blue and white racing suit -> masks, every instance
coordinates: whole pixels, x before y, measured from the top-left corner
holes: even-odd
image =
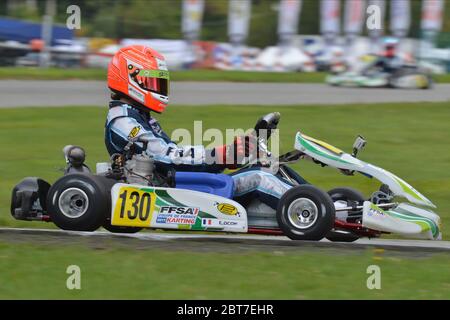
[[[402,67],[403,63],[402,59],[396,56],[394,57],[389,57],[381,56],[375,61],[374,66],[375,66],[379,68],[384,72],[391,74]]]
[[[171,167],[178,171],[196,171],[217,173],[222,171],[226,168],[220,164],[210,164],[212,161],[207,161],[208,157],[214,157],[214,149],[205,149],[202,145],[192,146],[179,146],[170,139],[168,135],[164,132],[156,119],[150,116],[150,114],[123,102],[114,100],[110,102],[108,115],[105,126],[105,143],[109,154],[122,153],[130,138],[135,138],[143,134],[150,137],[147,147],[146,152],[153,157],[157,165]],[[280,198],[292,185],[282,178],[258,168],[238,170],[233,173],[235,199],[244,204],[252,199],[258,198],[267,205],[275,209]],[[137,141],[134,146],[137,152],[143,152],[143,145]],[[300,182],[305,181],[297,175]]]

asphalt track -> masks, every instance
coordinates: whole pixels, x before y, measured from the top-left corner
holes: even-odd
[[[228,249],[239,250],[277,251],[309,249],[341,249],[354,250],[377,249],[394,251],[418,253],[433,252],[450,253],[450,241],[402,240],[376,239],[361,239],[351,243],[341,243],[324,240],[318,242],[314,241],[293,241],[283,236],[272,236],[228,234],[204,234],[173,232],[142,232],[134,234],[115,234],[100,231],[94,232],[80,232],[48,229],[0,228],[0,241],[21,241],[37,243],[41,242],[74,243],[81,239],[88,240],[97,245],[110,240],[136,248],[171,248],[185,250],[220,251]]]
[[[214,104],[239,105],[268,105],[272,106],[291,105],[337,105],[357,103],[366,103],[370,104],[396,102],[443,102],[450,101],[450,84],[436,84],[434,88],[429,90],[379,89],[353,88],[343,88],[333,87],[323,84],[267,83],[200,82],[171,82],[171,104],[200,106]],[[64,80],[60,81],[42,80],[0,80],[0,107],[41,106],[105,106],[109,99],[109,94],[104,82],[98,81]]]

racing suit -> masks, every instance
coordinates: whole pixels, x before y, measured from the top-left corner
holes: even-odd
[[[214,149],[205,149],[202,145],[192,146],[179,146],[170,139],[168,135],[164,132],[156,119],[150,116],[150,112],[146,112],[121,101],[114,100],[109,103],[109,110],[105,126],[105,143],[109,154],[122,153],[130,138],[135,138],[144,134],[150,137],[146,151],[154,160],[157,166],[165,166],[180,171],[194,171],[218,173],[224,170],[226,166],[206,160],[214,158]],[[235,199],[244,204],[258,197],[261,201],[275,210],[281,195],[293,186],[281,177],[265,171],[261,168],[255,168],[238,170],[231,175],[234,181],[234,191]],[[144,151],[142,143],[135,142],[134,146],[139,154]],[[302,183],[307,183],[297,174],[297,180]]]
[[[380,56],[376,62],[375,62],[374,66],[381,69],[382,72],[385,72],[391,74],[395,72],[397,70],[402,66],[402,61],[399,57],[395,56],[390,57],[386,56]]]

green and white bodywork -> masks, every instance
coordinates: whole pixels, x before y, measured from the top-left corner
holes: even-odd
[[[350,87],[382,88],[386,87],[390,87],[406,89],[424,89],[428,88],[432,85],[431,80],[427,75],[419,72],[411,74],[405,74],[397,76],[390,76],[389,74],[381,72],[374,73],[370,75],[364,75],[360,73],[350,71],[344,73],[333,75],[328,75],[326,78],[326,83],[333,86]]]
[[[386,87],[389,85],[389,80],[387,74],[380,74],[376,76],[369,77],[367,76],[361,75],[355,72],[345,72],[345,73],[334,75],[328,75],[326,78],[326,83],[334,86],[351,87],[371,87],[375,88]]]
[[[433,203],[404,180],[390,172],[374,165],[365,162],[341,150],[322,141],[309,137],[298,132],[295,138],[295,149],[320,162],[334,168],[358,172],[371,178],[375,178],[383,184],[387,185],[395,197],[403,198],[412,203],[401,203],[397,206],[388,210],[384,210],[378,207],[374,204],[368,201],[364,202],[362,225],[367,228],[379,231],[393,233],[416,238],[436,239],[440,239],[440,217],[430,209],[437,208]]]
[[[111,194],[112,203],[111,212],[111,225],[118,226],[152,228],[200,231],[241,232],[246,233],[248,229],[246,210],[236,201],[216,195],[203,192],[182,189],[146,186],[134,184],[117,183],[112,187]]]

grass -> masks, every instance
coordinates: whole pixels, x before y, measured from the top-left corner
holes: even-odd
[[[69,80],[73,79],[86,80],[106,80],[106,69],[98,69],[94,68],[90,69],[68,69],[52,68],[44,69],[33,67],[0,67],[0,79],[14,79],[41,80]]]
[[[294,83],[324,83],[326,75],[324,72],[305,73],[291,72],[258,72],[236,71],[202,70],[187,70],[183,71],[173,71],[170,73],[172,81],[220,81],[243,82],[271,82]],[[53,68],[45,69],[21,67],[0,67],[0,79],[22,79],[45,80],[63,80],[70,79],[93,80],[106,80],[106,69],[61,69]],[[437,83],[450,83],[450,74],[444,75],[437,75],[434,77]]]
[[[165,251],[157,250],[128,250],[116,248],[97,250],[80,245],[68,245],[62,246],[0,243],[0,299],[228,299],[438,299],[450,299],[449,255],[439,255],[420,258],[410,258],[381,255],[372,251],[357,253],[306,252],[284,253],[276,252],[218,253]],[[81,290],[69,290],[65,287],[68,276],[66,272],[68,265],[78,265],[81,271]],[[381,290],[369,290],[366,285],[368,276],[367,269],[369,265],[378,265],[381,271]]]
[[[450,83],[450,73],[446,73],[448,74],[439,75],[435,75],[434,77],[436,81],[436,82],[441,83]]]
[[[292,72],[282,73],[260,72],[227,71],[209,70],[187,70],[183,71],[171,71],[170,75],[172,81],[225,81],[248,82],[307,82],[322,83],[325,78],[325,73],[296,73]],[[106,80],[106,69],[66,69],[50,68],[46,69],[23,67],[0,67],[0,79],[22,79],[45,80],[79,79],[84,80]]]
[[[349,151],[356,135],[361,133],[369,141],[368,145],[361,155],[362,159],[380,166],[397,174],[423,193],[438,206],[437,211],[442,218],[444,239],[450,239],[450,234],[447,227],[450,223],[450,165],[450,152],[447,147],[450,140],[450,132],[448,125],[450,117],[450,103],[421,103],[417,104],[397,104],[330,106],[296,106],[286,107],[232,106],[193,107],[183,106],[170,107],[164,115],[157,116],[169,135],[175,128],[185,128],[192,132],[194,120],[203,120],[203,129],[250,128],[259,116],[272,111],[281,111],[282,117],[280,125],[281,151],[291,151],[295,134],[298,129],[309,135],[323,140]],[[65,166],[61,150],[65,144],[75,144],[83,146],[87,152],[87,163],[94,169],[96,162],[106,161],[108,157],[103,140],[104,123],[107,112],[106,108],[86,107],[68,107],[64,108],[26,108],[0,109],[0,144],[1,148],[0,169],[0,225],[43,227],[41,223],[17,221],[8,214],[12,187],[25,176],[40,176],[52,183],[61,175],[60,169]],[[310,182],[326,190],[333,187],[347,185],[362,190],[367,196],[379,187],[379,183],[361,176],[347,177],[330,168],[323,168],[307,161],[293,166]]]

